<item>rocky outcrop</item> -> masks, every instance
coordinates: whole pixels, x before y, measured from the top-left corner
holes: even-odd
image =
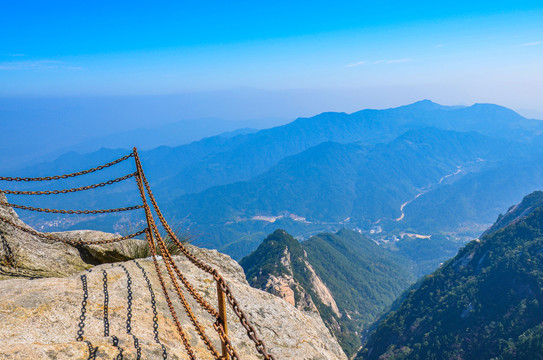
[[[286,246],[280,259],[280,263],[285,271],[279,271],[274,274],[270,273],[265,285],[261,289],[279,297],[301,310],[319,313],[311,297],[299,283],[294,278],[294,274],[290,251],[288,246]]]
[[[36,277],[63,276],[72,274],[90,267],[91,266],[83,261],[78,250],[71,246],[42,239],[15,228],[3,222],[0,222],[0,276],[4,277]],[[24,227],[30,228],[21,221],[13,210],[4,206],[0,206],[0,216],[8,219]],[[2,194],[0,194],[0,201],[5,202],[7,198]]]
[[[68,276],[89,268],[97,264],[125,261],[130,258],[127,247],[136,240],[129,240],[117,243],[101,245],[87,245],[76,247],[60,242],[50,241],[15,228],[10,225],[0,221],[0,278],[24,277],[29,278]],[[70,240],[82,239],[86,241],[115,238],[117,235],[96,231],[84,230],[86,231],[73,231],[53,233],[55,237]],[[31,229],[18,216],[13,209],[0,205],[0,216],[14,222],[19,225]],[[0,193],[0,202],[6,202],[6,196]]]
[[[518,222],[529,215],[538,208],[543,205],[543,191],[536,191],[524,197],[521,203],[511,206],[508,210],[505,215],[500,214],[498,218],[494,224],[489,228],[480,236],[481,238],[487,235],[489,235],[502,229],[510,225]]]
[[[169,359],[189,359],[171,316],[151,259],[142,259],[94,266],[83,258],[86,256],[101,257],[108,252],[116,257],[123,256],[123,245],[114,250],[87,249],[86,255],[82,257],[80,250],[61,243],[50,243],[0,224],[2,234],[9,242],[10,251],[0,253],[3,271],[8,272],[9,278],[0,282],[0,360],[55,359],[88,359],[93,348],[97,359],[117,359],[122,350],[122,359],[136,359],[139,347],[142,359],[160,359],[166,350]],[[206,250],[190,246],[190,250],[201,260],[218,269],[227,282],[249,320],[255,327],[259,336],[264,340],[269,351],[279,359],[346,359],[345,355],[318,315],[300,311],[288,303],[266,292],[253,288],[247,283],[243,270],[233,259],[214,250]],[[212,305],[217,304],[216,285],[212,277],[198,269],[183,257],[176,256],[175,261],[185,276],[199,293]],[[234,313],[228,306],[227,315],[230,338],[241,359],[261,359]],[[198,359],[212,359],[211,355],[194,329],[168,279],[167,287],[182,326]],[[191,308],[216,347],[220,352],[220,341],[212,326],[212,318],[185,292]],[[94,232],[71,232],[56,235],[90,238],[114,235]],[[148,277],[156,303],[156,319],[158,326],[158,344],[153,331],[154,317],[151,292],[143,273]],[[104,308],[106,292],[108,299],[109,336],[104,336],[105,323]],[[83,277],[86,281],[88,297],[85,306],[85,318],[81,320],[84,298]],[[14,212],[2,209],[2,216],[10,216],[24,226]],[[77,341],[79,329],[83,329],[83,341]],[[130,318],[131,333],[127,332],[127,322]],[[132,281],[129,287],[127,271]],[[160,268],[167,278],[163,264]],[[104,283],[104,271],[108,281]],[[135,346],[134,335],[139,346]]]
[[[340,317],[342,316],[334,299],[330,291],[327,286],[323,283],[307,260],[304,261],[310,274],[310,280],[312,287],[312,289],[319,300],[324,304],[330,307],[336,316]]]
[[[155,341],[153,333],[153,315],[149,292],[141,270],[132,262],[96,266],[90,270],[64,278],[51,278],[31,280],[17,279],[0,281],[0,348],[0,359],[87,359],[89,354],[88,344],[76,340],[83,296],[81,275],[85,275],[88,283],[88,300],[84,330],[84,338],[97,348],[97,358],[114,359],[119,352],[111,337],[104,337],[104,308],[103,271],[107,272],[108,282],[110,334],[117,337],[125,359],[135,359],[136,351],[133,338],[126,331],[128,298],[126,274],[120,265],[126,266],[132,280],[132,332],[138,339],[144,359],[156,359],[161,357],[162,349]],[[246,281],[242,269],[232,259],[215,251],[196,250],[198,256],[219,269],[228,282],[246,314],[266,343],[269,350],[279,359],[346,359],[341,349],[318,316],[302,312],[272,295],[250,287]],[[151,260],[143,259],[137,261],[147,273],[157,300],[159,339],[166,349],[170,359],[188,359],[171,317]],[[216,304],[216,287],[212,277],[204,275],[184,258],[176,257],[177,264],[192,284],[212,304]],[[258,359],[257,354],[245,331],[229,308],[228,315],[230,336],[242,359]],[[197,335],[177,300],[175,306],[192,345],[200,359],[211,359],[202,340]],[[220,343],[212,327],[212,318],[191,300],[194,312],[214,342],[215,347],[220,349]],[[170,292],[170,297],[175,298],[174,292]]]
[[[271,274],[263,290],[272,294],[284,300],[299,309],[305,311],[319,313],[310,295],[294,280],[292,276],[286,275],[277,277]]]
[[[305,311],[319,313],[312,296],[330,308],[336,315],[341,316],[335,301],[328,288],[318,276],[307,260],[307,255],[298,241],[293,238],[283,230],[277,230],[262,243],[257,251],[243,259],[241,263],[247,271],[250,283],[254,286],[277,296],[283,299],[299,309]],[[269,256],[274,253],[280,253],[279,257]]]

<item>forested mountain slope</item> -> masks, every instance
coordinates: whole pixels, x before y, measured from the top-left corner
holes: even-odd
[[[300,243],[282,230],[277,230],[266,238],[254,252],[240,261],[250,284],[283,298],[300,309],[307,311],[318,311],[327,326],[337,338],[347,354],[353,354],[361,345],[361,334],[392,301],[416,279],[411,272],[408,261],[377,246],[374,242],[355,232],[343,230],[335,234],[322,233]]]
[[[517,219],[510,224],[466,245],[455,257],[421,282],[419,287],[411,291],[399,306],[384,319],[359,355],[358,359],[513,359],[540,359],[543,352],[543,327],[543,208],[540,204],[525,216]],[[535,198],[541,198],[541,194],[531,194],[517,208],[530,208]]]

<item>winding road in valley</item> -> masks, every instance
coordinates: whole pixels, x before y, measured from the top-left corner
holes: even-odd
[[[463,171],[462,166],[458,166],[456,171],[452,173],[446,175],[441,178],[438,183],[429,185],[425,190],[419,193],[412,199],[402,204],[400,208],[401,216],[395,219],[395,221],[402,221],[405,215],[404,210],[405,206],[417,199],[417,198],[433,189],[435,185],[436,186],[442,184],[443,181],[448,178],[456,175]]]

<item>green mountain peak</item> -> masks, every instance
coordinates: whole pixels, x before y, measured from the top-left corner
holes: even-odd
[[[371,240],[356,232],[344,229],[336,233],[321,233],[300,243],[283,230],[277,230],[266,238],[255,251],[240,261],[250,284],[284,299],[300,309],[319,313],[324,322],[349,356],[355,353],[361,345],[361,334],[392,301],[415,280],[406,261],[394,254],[381,248]]]

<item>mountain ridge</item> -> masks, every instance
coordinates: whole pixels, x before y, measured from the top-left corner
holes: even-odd
[[[411,228],[427,236],[437,228],[433,225],[411,223],[413,210],[439,188],[440,179],[447,177],[441,186],[456,182],[469,172],[488,171],[488,161],[467,165],[464,149],[475,145],[462,144],[452,137],[443,138],[440,147],[421,149],[419,156],[407,143],[385,156],[385,150],[396,141],[413,141],[409,136],[426,131],[429,126],[444,131],[464,133],[464,139],[479,135],[489,137],[498,144],[493,152],[481,157],[491,158],[493,153],[501,154],[504,172],[517,155],[535,163],[537,159],[527,159],[528,147],[541,149],[538,142],[543,138],[543,121],[529,120],[503,107],[487,104],[477,104],[467,107],[447,107],[428,101],[421,102],[385,110],[363,110],[349,114],[328,112],[307,118],[299,118],[289,124],[248,134],[225,137],[216,136],[176,148],[164,146],[141,153],[142,162],[158,200],[167,206],[171,216],[192,221],[192,226],[203,235],[201,242],[207,246],[233,250],[241,257],[254,248],[260,238],[273,231],[276,225],[305,238],[320,231],[337,231],[347,223],[353,228],[369,231],[378,226],[395,234]],[[103,150],[93,155],[71,155],[54,162],[28,169],[18,175],[30,176],[51,175],[63,170],[95,166],[98,159],[120,155],[120,150]],[[237,198],[230,194],[220,211],[211,212],[214,223],[202,215],[202,207],[217,209],[217,200],[211,198],[196,205],[198,194],[215,191],[222,186],[240,189]],[[531,192],[540,180],[537,176],[531,183],[506,185],[505,194]],[[132,192],[120,187],[106,194],[108,199],[129,202]],[[493,220],[502,209],[502,205],[511,203],[511,197],[500,199],[488,215]],[[471,235],[475,230],[464,236],[462,218],[451,223],[447,231],[458,232],[460,237]],[[376,156],[380,148],[383,155],[373,164],[364,163],[362,154],[372,152]],[[65,197],[72,202],[49,204],[62,208],[70,208],[69,204],[83,204],[84,199]],[[98,218],[95,222],[102,230],[111,231],[112,224],[101,223]],[[273,190],[280,201],[273,203],[265,190]],[[423,152],[435,153],[442,148],[440,159],[427,157]],[[479,188],[485,188],[489,179],[481,175]],[[92,174],[87,177],[89,183],[104,181]],[[356,148],[359,154],[347,154],[348,146]],[[374,188],[376,194],[368,197],[365,188]],[[303,163],[303,156],[313,163],[312,168]],[[253,185],[259,183],[267,185],[257,191]],[[461,172],[453,177],[457,166],[462,166]],[[326,199],[322,196],[327,190],[333,195]],[[470,208],[464,205],[464,211],[470,218]],[[89,193],[88,206],[95,206]],[[392,179],[389,188],[382,179]],[[484,224],[467,224],[475,229]],[[316,200],[330,204],[326,206],[318,205]],[[465,203],[470,204],[477,200],[469,198]],[[285,189],[278,189],[276,184],[282,184]],[[322,162],[316,161],[320,151]],[[414,201],[415,196],[428,191]],[[126,173],[134,171],[126,166]],[[403,221],[394,221],[404,215]],[[507,153],[502,148],[513,149]],[[311,152],[317,153],[311,160]],[[446,158],[456,159],[454,163]]]
[[[265,239],[254,252],[239,261],[246,272],[247,279],[252,286],[269,292],[284,299],[303,311],[319,314],[331,332],[338,340],[349,357],[361,346],[361,334],[389,303],[414,281],[415,277],[410,271],[408,261],[381,248],[372,241],[357,233],[343,229],[335,234],[323,233],[314,236],[300,243],[283,230],[277,230]]]

